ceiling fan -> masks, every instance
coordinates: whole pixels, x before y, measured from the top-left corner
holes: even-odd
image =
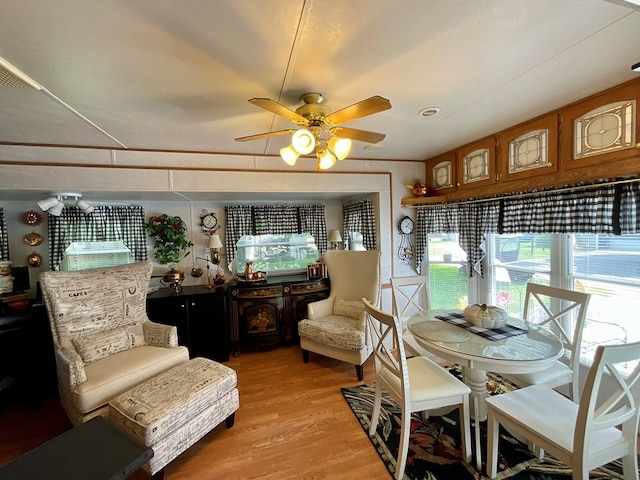
[[[269,98],[255,98],[249,99],[250,103],[288,119],[300,127],[235,138],[236,141],[249,141],[289,134],[293,134],[291,146],[283,148],[280,152],[282,157],[288,164],[293,166],[299,156],[315,152],[318,159],[318,169],[324,169],[331,168],[337,159],[343,160],[348,155],[351,145],[351,139],[368,143],[377,143],[385,139],[385,134],[340,126],[343,123],[387,110],[391,108],[391,103],[386,99],[380,96],[374,96],[332,113],[330,108],[324,102],[324,96],[319,93],[306,93],[301,96],[302,105],[294,111]]]

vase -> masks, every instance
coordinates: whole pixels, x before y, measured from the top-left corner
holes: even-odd
[[[163,282],[169,283],[171,287],[175,289],[178,295],[182,290],[182,283],[185,278],[185,273],[176,269],[173,266],[169,271],[164,274],[162,278]]]

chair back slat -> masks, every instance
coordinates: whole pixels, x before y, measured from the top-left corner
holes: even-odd
[[[397,377],[402,390],[400,393],[404,396],[404,392],[409,390],[409,379],[403,342],[401,340],[401,328],[396,317],[380,310],[371,304],[366,298],[362,298],[365,308],[369,329],[374,339],[375,346],[373,352],[376,369],[376,373],[380,373],[384,369],[386,369]]]
[[[568,365],[573,372],[573,379],[571,389],[571,398],[575,401],[580,398],[579,389],[579,363],[583,331],[587,310],[591,295],[586,293],[552,287],[544,285],[529,283],[527,287],[523,313],[525,320],[548,329],[557,335],[563,344],[566,354],[569,358]]]
[[[412,316],[430,308],[430,299],[428,279],[427,275],[416,275],[418,276],[399,277],[391,278],[392,290],[393,313],[398,319],[402,325],[405,325],[408,319]]]
[[[592,366],[589,371],[580,403],[576,425],[574,444],[584,443],[585,455],[588,451],[590,438],[600,430],[621,425],[623,430],[635,431],[640,413],[639,403],[640,397],[640,342],[630,344],[598,346],[596,352]],[[631,374],[625,377],[621,372],[621,367],[626,367],[630,362],[637,363]],[[615,383],[612,394],[611,382]]]

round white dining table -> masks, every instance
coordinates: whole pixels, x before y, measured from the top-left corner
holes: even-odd
[[[486,420],[486,372],[507,373],[528,373],[542,370],[548,367],[557,359],[563,355],[563,345],[557,336],[545,329],[515,317],[508,317],[507,324],[527,330],[525,333],[498,340],[490,340],[461,327],[436,318],[436,316],[463,312],[459,310],[445,309],[424,311],[408,319],[408,329],[419,344],[428,351],[446,360],[456,363],[462,367],[464,381],[472,390],[472,416],[477,420]]]

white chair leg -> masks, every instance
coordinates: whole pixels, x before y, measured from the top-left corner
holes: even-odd
[[[374,402],[369,432],[369,436],[372,437],[375,435],[378,423],[379,416],[381,407],[381,403],[382,389],[379,384],[376,383],[375,387]]]
[[[637,459],[637,455],[633,453],[629,453],[622,458],[623,476],[625,480],[639,480],[639,476]]]
[[[396,472],[395,476],[396,480],[401,479],[404,475],[404,473],[408,451],[408,446],[410,433],[411,413],[406,408],[402,410],[401,431],[398,455],[396,463]]]
[[[462,405],[459,408],[459,414],[461,425],[461,443],[463,458],[465,462],[470,463],[472,462],[472,456],[470,426],[470,421],[468,397],[464,396]]]
[[[487,473],[490,478],[495,478],[497,475],[498,449],[499,435],[499,423],[495,417],[494,413],[490,407],[488,411],[487,424]]]
[[[479,473],[482,468],[481,441],[480,436],[480,431],[479,408],[479,404],[478,397],[474,395],[473,397],[474,407],[474,411],[476,416],[475,423],[475,435],[476,457],[476,467]]]

